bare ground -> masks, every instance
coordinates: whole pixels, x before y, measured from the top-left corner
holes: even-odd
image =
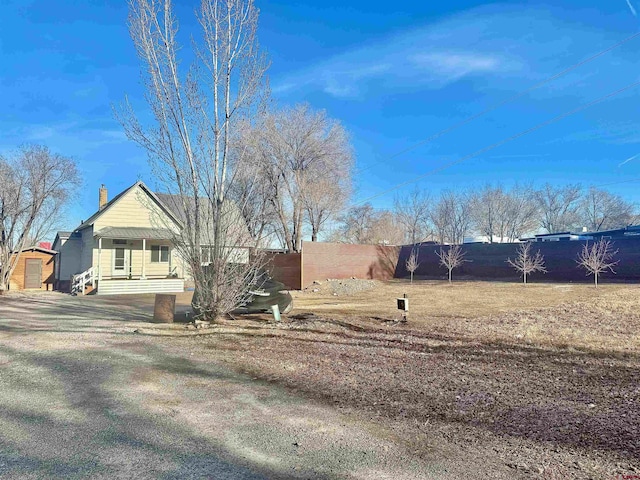
[[[134,403],[145,414],[151,404],[160,416],[172,415],[191,432],[203,435],[225,453],[244,451],[240,459],[232,455],[230,463],[264,470],[264,459],[280,459],[266,471],[269,478],[286,471],[285,476],[323,475],[327,478],[616,478],[617,474],[640,475],[640,311],[639,286],[607,285],[597,290],[588,285],[520,285],[508,283],[461,282],[450,286],[435,281],[411,284],[370,282],[353,287],[330,281],[295,294],[295,310],[278,325],[265,315],[229,320],[202,330],[187,330],[183,325],[163,326],[129,322],[148,320],[152,297],[75,299],[77,318],[49,325],[47,308],[25,329],[24,318],[0,321],[1,345],[15,345],[18,339],[31,339],[19,349],[64,351],[69,335],[84,351],[102,344],[103,355],[132,358],[139,354],[151,358],[152,369],[121,377],[131,386],[121,391],[128,406],[143,391],[144,406]],[[221,442],[200,420],[213,405],[189,398],[194,387],[203,397],[219,395],[237,412],[245,411],[237,395],[249,395],[251,408],[239,426],[215,409],[220,427],[240,434],[235,443]],[[194,369],[221,369],[233,378],[244,379],[236,396],[227,394],[228,385],[210,379],[194,380]],[[411,310],[408,324],[399,323],[394,298],[408,294]],[[184,365],[169,377],[156,371],[166,358]],[[321,457],[313,456],[334,442],[337,448]],[[290,397],[296,406],[290,412],[281,399]],[[358,455],[371,455],[372,463],[353,460]],[[293,455],[287,442],[304,455],[283,461]],[[298,427],[283,436],[286,424]],[[283,387],[284,394],[266,400]]]
[[[353,295],[336,295],[333,282],[296,294],[296,310],[279,326],[262,318],[232,323],[237,330],[192,338],[212,350],[212,356],[250,374],[277,383],[391,429],[405,448],[426,459],[438,456],[468,467],[466,473],[473,478],[497,478],[505,466],[515,475],[536,478],[612,478],[620,474],[640,474],[640,336],[640,289],[636,286],[610,285],[597,290],[587,285],[534,285],[526,287],[507,283],[461,283],[450,286],[435,282],[410,286],[399,282],[376,285]],[[405,325],[397,323],[394,298],[407,291],[411,305],[410,322]]]

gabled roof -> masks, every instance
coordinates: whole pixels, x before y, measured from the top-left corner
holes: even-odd
[[[37,246],[29,246],[31,247],[26,247],[21,250],[21,252],[32,251],[37,251],[53,255],[55,255],[59,252],[53,250],[44,248]]]
[[[116,202],[130,191],[137,187],[140,187],[163,211],[166,214],[179,226],[181,226],[181,222],[171,210],[164,204],[160,200],[142,181],[138,181],[117,195],[100,209],[91,216],[79,226],[76,230],[82,230],[94,224],[97,219],[104,213],[113,206]]]

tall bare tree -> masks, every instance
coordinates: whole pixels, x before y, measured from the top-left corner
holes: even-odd
[[[289,251],[300,252],[305,222],[311,226],[312,236],[316,237],[327,220],[339,212],[349,195],[351,184],[352,152],[346,131],[338,121],[328,118],[325,111],[313,111],[308,105],[304,104],[266,114],[259,126],[254,129],[250,141],[251,150],[255,163],[255,168],[261,172],[270,189],[270,200],[276,212],[283,238]]]
[[[0,295],[8,289],[11,276],[28,241],[38,241],[51,231],[63,208],[81,182],[75,162],[70,158],[51,152],[47,147],[39,145],[28,145],[23,147],[15,154],[6,158],[0,156]]]
[[[434,205],[430,212],[430,218],[434,228],[434,233],[436,238],[440,244],[463,244],[465,235],[469,232],[471,225],[471,211],[469,198],[466,193],[462,192],[444,191]]]
[[[431,200],[427,192],[421,190],[416,188],[404,196],[397,197],[394,201],[394,211],[399,223],[403,226],[405,235],[405,241],[411,244],[415,244],[426,240],[431,236],[430,219],[429,211]]]
[[[580,205],[580,212],[583,224],[589,231],[599,232],[598,231],[624,227],[630,224],[634,218],[633,212],[635,207],[618,195],[614,195],[607,191],[591,187],[584,196]]]
[[[567,231],[578,226],[580,222],[579,211],[581,196],[582,191],[580,185],[554,186],[548,183],[540,189],[536,191],[534,196],[540,213],[540,227],[544,228],[548,233],[555,233]]]
[[[172,240],[179,255],[186,263],[196,285],[194,308],[207,318],[214,318],[233,309],[247,298],[249,285],[256,280],[258,269],[255,261],[238,262],[235,246],[251,244],[237,209],[227,199],[227,192],[234,177],[231,150],[241,125],[251,121],[260,103],[267,63],[265,56],[260,52],[257,39],[258,11],[252,0],[202,0],[196,14],[201,33],[192,39],[192,61],[188,70],[184,70],[186,63],[178,55],[186,50],[178,41],[178,23],[171,0],[129,0],[129,30],[142,64],[143,81],[153,120],[149,126],[142,126],[128,101],[118,114],[129,138],[145,148],[157,178],[167,192],[174,195],[176,209],[182,212],[182,228],[176,231]],[[236,166],[243,162],[244,158],[236,158]],[[207,261],[202,260],[206,251]]]
[[[509,199],[507,209],[506,237],[512,241],[517,239],[526,234],[531,234],[537,229],[538,225],[539,210],[534,197],[534,191],[531,185],[525,184],[523,185],[515,184],[509,194]]]
[[[404,240],[404,234],[402,228],[393,212],[386,210],[378,210],[374,216],[369,233],[370,238],[368,243],[383,245],[401,245]]]
[[[513,261],[510,257],[506,260],[512,267],[522,274],[524,284],[526,287],[528,275],[537,271],[546,273],[547,271],[545,265],[544,258],[539,249],[534,256],[531,253],[531,242],[525,242],[520,244],[517,250],[517,255]]]
[[[372,243],[372,227],[376,217],[376,212],[370,203],[366,203],[362,205],[355,205],[348,209],[339,219],[340,224],[339,229],[335,232],[335,236],[334,240],[347,243],[364,244]]]
[[[448,269],[448,280],[450,284],[452,281],[452,271],[460,266],[467,261],[465,258],[465,253],[460,245],[452,245],[445,248],[441,247],[439,251],[436,251],[436,254],[439,258],[439,264]]]
[[[350,178],[344,177],[341,181],[337,181],[331,176],[328,175],[315,178],[307,178],[304,182],[302,193],[303,202],[305,213],[305,219],[311,230],[311,239],[314,243],[318,239],[318,235],[324,228],[327,223],[336,217],[344,208],[350,194]]]
[[[518,238],[522,235],[535,229],[537,209],[532,197],[532,189],[526,186],[515,185],[511,190],[507,190],[501,186],[494,186],[488,185],[473,193],[470,198],[471,206],[471,214],[474,225],[478,233],[487,237],[490,243],[496,242],[511,242]]]
[[[613,267],[619,263],[618,261],[612,261],[619,250],[613,250],[611,241],[601,239],[589,245],[588,242],[584,244],[577,260],[578,265],[586,270],[587,275],[593,275],[595,287],[598,288],[598,279],[600,274],[608,270],[615,274]]]
[[[397,221],[395,216],[391,211],[385,210],[376,210],[368,203],[352,206],[346,213],[339,218],[340,225],[337,231],[334,233],[333,240],[347,243],[389,245],[397,245],[402,244],[404,237],[401,225]]]

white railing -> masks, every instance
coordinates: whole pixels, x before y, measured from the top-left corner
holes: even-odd
[[[84,295],[86,286],[90,283],[95,289],[95,283],[96,279],[94,267],[92,267],[87,270],[79,274],[72,276],[71,294],[76,294],[80,293],[80,294]]]

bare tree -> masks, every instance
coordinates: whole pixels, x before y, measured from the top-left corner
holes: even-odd
[[[338,228],[334,233],[332,240],[340,242],[362,244],[393,245],[397,245],[402,244],[404,237],[401,225],[398,222],[395,215],[391,211],[385,210],[376,210],[368,203],[353,206],[343,215],[339,219],[340,224]]]
[[[369,243],[381,245],[399,245],[403,243],[404,239],[404,235],[402,228],[394,214],[388,210],[378,210],[373,217],[373,221],[369,230]]]
[[[580,212],[583,223],[589,231],[598,232],[598,231],[624,227],[628,225],[632,222],[634,217],[633,213],[634,207],[619,196],[615,195],[603,190],[591,187],[583,198],[580,207]]]
[[[516,240],[526,234],[533,233],[538,226],[539,210],[535,200],[533,186],[525,184],[523,185],[515,184],[509,194],[507,208],[506,237],[512,241]]]
[[[251,148],[256,170],[260,171],[271,190],[270,199],[276,212],[282,234],[288,250],[300,252],[305,221],[311,226],[312,236],[316,237],[325,222],[341,210],[349,194],[351,183],[352,151],[346,131],[338,121],[329,119],[324,111],[314,112],[307,104],[266,114],[260,124],[253,130]]]
[[[311,229],[311,239],[314,243],[318,239],[318,235],[329,221],[335,218],[343,209],[350,194],[350,179],[347,181],[338,181],[332,176],[325,175],[314,179],[306,178],[302,191],[303,203],[306,215],[305,219]]]
[[[394,212],[399,222],[405,230],[405,240],[411,244],[415,244],[427,240],[431,234],[431,229],[429,223],[430,218],[429,211],[431,199],[425,191],[419,190],[418,187],[403,197],[397,197],[394,202]]]
[[[248,298],[249,286],[258,279],[259,255],[250,255],[240,262],[238,246],[251,247],[255,239],[250,239],[240,213],[226,195],[235,177],[233,170],[246,161],[246,155],[233,159],[232,147],[239,135],[238,130],[256,116],[264,86],[264,74],[268,66],[265,56],[260,53],[257,40],[258,11],[252,0],[202,0],[196,14],[201,33],[192,39],[192,62],[187,72],[183,70],[185,63],[177,55],[185,49],[177,41],[178,26],[171,0],[129,0],[129,30],[142,64],[143,82],[153,121],[147,128],[139,122],[130,104],[126,102],[119,115],[127,136],[145,149],[158,180],[174,200],[174,208],[182,213],[181,228],[174,230],[172,241],[195,283],[194,308],[201,316],[212,319],[233,309]],[[169,229],[172,225],[157,225]]]
[[[469,231],[471,225],[470,204],[468,196],[464,193],[460,193],[451,191],[444,191],[431,210],[430,215],[431,220],[434,226],[435,235],[440,244],[463,244],[465,236]]]
[[[611,241],[601,239],[589,245],[588,241],[583,247],[578,257],[577,262],[579,266],[585,269],[588,275],[594,275],[594,282],[596,289],[598,286],[598,279],[600,274],[608,270],[615,274],[613,267],[620,262],[612,260],[618,252],[618,250],[613,251]]]
[[[412,251],[405,264],[406,269],[410,274],[410,282],[413,283],[413,278],[415,270],[416,271],[420,264],[418,260],[419,253],[417,249],[413,248],[412,247]]]
[[[531,242],[525,242],[520,244],[517,250],[517,255],[515,259],[508,258],[507,261],[512,267],[522,274],[525,287],[527,283],[527,276],[532,273],[539,271],[544,273],[548,272],[545,266],[544,258],[539,249],[534,256],[531,253]]]
[[[465,253],[460,245],[453,245],[446,248],[441,248],[436,253],[440,260],[439,264],[448,269],[448,280],[450,284],[452,281],[452,270],[460,266],[468,260],[464,260]]]
[[[470,196],[470,211],[474,226],[479,233],[487,237],[490,243],[496,242],[511,242],[518,238],[524,233],[529,232],[535,228],[535,224],[537,209],[533,200],[531,187],[516,185],[509,191],[500,186],[488,185]]]
[[[236,176],[228,191],[228,196],[240,209],[243,219],[247,226],[251,237],[256,240],[256,245],[260,247],[268,247],[280,240],[277,225],[277,215],[270,200],[270,189],[260,174],[249,168],[248,162],[238,162]]]
[[[364,244],[372,243],[372,238],[371,233],[373,224],[375,220],[376,213],[373,207],[369,202],[362,205],[355,205],[348,209],[346,213],[339,218],[340,225],[333,239],[338,241],[347,243]]]
[[[51,152],[47,147],[38,145],[23,146],[19,152],[8,158],[0,157],[0,295],[8,289],[11,276],[19,260],[22,249],[28,246],[26,241],[38,241],[51,231],[64,206],[80,183],[79,175],[75,162],[69,158]]]
[[[547,183],[541,189],[536,191],[534,195],[540,214],[540,227],[544,228],[548,233],[556,233],[566,231],[576,227],[580,223],[579,212],[581,193],[581,189],[580,185],[553,186]]]

